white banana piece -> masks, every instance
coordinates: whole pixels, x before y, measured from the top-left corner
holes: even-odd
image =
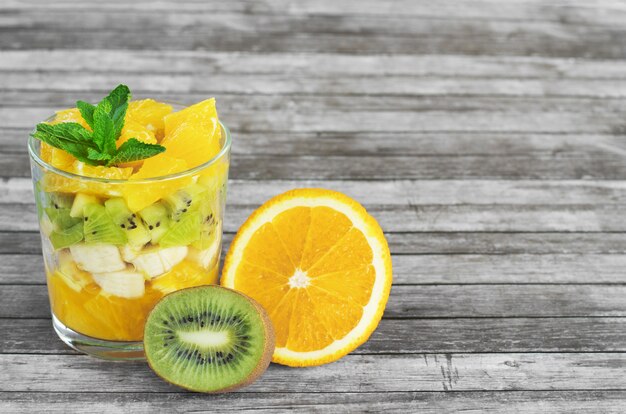
[[[141,249],[138,250],[128,245],[124,245],[123,247],[120,247],[120,251],[122,259],[128,263],[132,263],[133,260],[136,259],[141,252]]]
[[[190,246],[187,258],[195,262],[202,267],[206,269],[210,269],[216,264],[219,257],[220,240],[216,237],[214,241],[207,249],[200,250]]]
[[[143,275],[131,269],[132,270],[127,270],[104,273],[95,273],[92,275],[94,280],[102,289],[105,292],[112,295],[125,298],[137,298],[143,296],[145,292],[145,280]]]
[[[177,247],[172,247],[160,249],[156,248],[152,249],[145,249],[135,258],[131,262],[135,265],[136,269],[142,272],[149,278],[155,278],[169,271],[186,257],[188,250],[187,246],[175,246]]]
[[[113,245],[103,244],[94,245],[78,244],[70,246],[70,250],[75,262],[80,269],[93,273],[103,273],[119,271],[126,269],[126,264],[122,259],[119,251],[117,247]]]

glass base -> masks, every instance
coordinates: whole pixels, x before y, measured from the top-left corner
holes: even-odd
[[[93,338],[79,333],[66,326],[57,318],[52,314],[52,320],[54,329],[61,340],[73,349],[88,355],[107,360],[145,360],[143,346],[143,342],[139,341],[131,341],[127,342],[121,341],[112,341]]]

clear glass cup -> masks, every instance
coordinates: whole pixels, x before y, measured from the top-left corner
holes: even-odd
[[[217,283],[221,248],[222,228],[230,155],[231,138],[228,128],[221,123],[221,150],[214,158],[201,165],[180,173],[140,180],[96,178],[64,171],[44,161],[41,142],[31,137],[28,145],[42,241],[42,247],[54,329],[62,340],[71,347],[87,354],[108,359],[144,359],[142,341],[145,318],[156,302],[167,293],[192,286]]]

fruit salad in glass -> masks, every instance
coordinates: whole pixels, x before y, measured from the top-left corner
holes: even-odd
[[[228,129],[218,121],[214,98],[177,110],[169,104],[149,99],[132,101],[127,87],[120,85],[97,105],[79,101],[76,108],[61,111],[46,122],[38,125],[28,142],[54,328],[62,340],[74,348],[100,357],[126,359],[143,357],[141,343],[147,314],[158,300],[168,293],[188,287],[217,283],[222,231],[222,224],[229,164],[230,138]]]

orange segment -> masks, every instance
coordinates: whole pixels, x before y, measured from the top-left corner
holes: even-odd
[[[145,160],[138,172],[129,177],[129,182],[125,184],[122,191],[127,202],[129,209],[134,212],[142,209],[152,204],[167,195],[186,185],[191,183],[191,177],[183,177],[175,179],[160,181],[148,184],[142,183],[133,184],[132,181],[140,180],[148,178],[168,175],[187,170],[187,163],[182,160],[170,157],[164,153]]]
[[[176,129],[166,135],[161,143],[166,149],[166,153],[170,156],[185,160],[190,168],[192,168],[208,161],[219,153],[220,149],[220,145],[219,140],[216,136],[218,126],[215,117],[207,124],[202,124],[191,122],[184,122],[178,125]]]
[[[187,260],[184,260],[172,268],[169,272],[150,281],[150,286],[154,289],[166,294],[173,292],[177,290],[189,287],[213,284],[217,284],[217,268],[207,270],[194,263]]]
[[[176,129],[184,122],[189,121],[198,123],[204,127],[208,123],[213,123],[213,120],[217,120],[217,112],[214,98],[211,98],[204,101],[197,103],[177,112],[172,113],[164,117],[164,132],[166,136],[171,134]]]
[[[162,138],[164,133],[164,117],[172,112],[172,108],[170,105],[150,99],[145,99],[143,100],[131,101],[128,106],[126,121],[133,120],[147,128],[158,139]]]
[[[82,117],[78,108],[72,108],[60,111],[57,111],[54,119],[50,124],[55,124],[65,122],[73,122],[78,123],[90,131],[91,129]]]
[[[274,326],[277,341],[273,361],[293,366],[309,366],[331,362],[352,351],[366,340],[377,326],[388,298],[392,277],[390,254],[382,231],[374,219],[357,202],[342,194],[330,190],[314,189],[298,189],[275,197],[257,209],[239,230],[231,246],[225,261],[221,285],[239,290],[255,299],[266,308]]]
[[[47,192],[63,192],[67,193],[84,192],[90,194],[108,196],[121,196],[121,190],[120,185],[115,185],[104,182],[89,181],[78,178],[69,178],[50,172],[44,174],[43,181],[43,189]],[[71,166],[66,169],[66,171],[83,176],[105,179],[115,179],[117,180],[128,179],[131,175],[134,169],[130,168],[106,167],[102,166],[91,166],[79,161],[74,161]]]

